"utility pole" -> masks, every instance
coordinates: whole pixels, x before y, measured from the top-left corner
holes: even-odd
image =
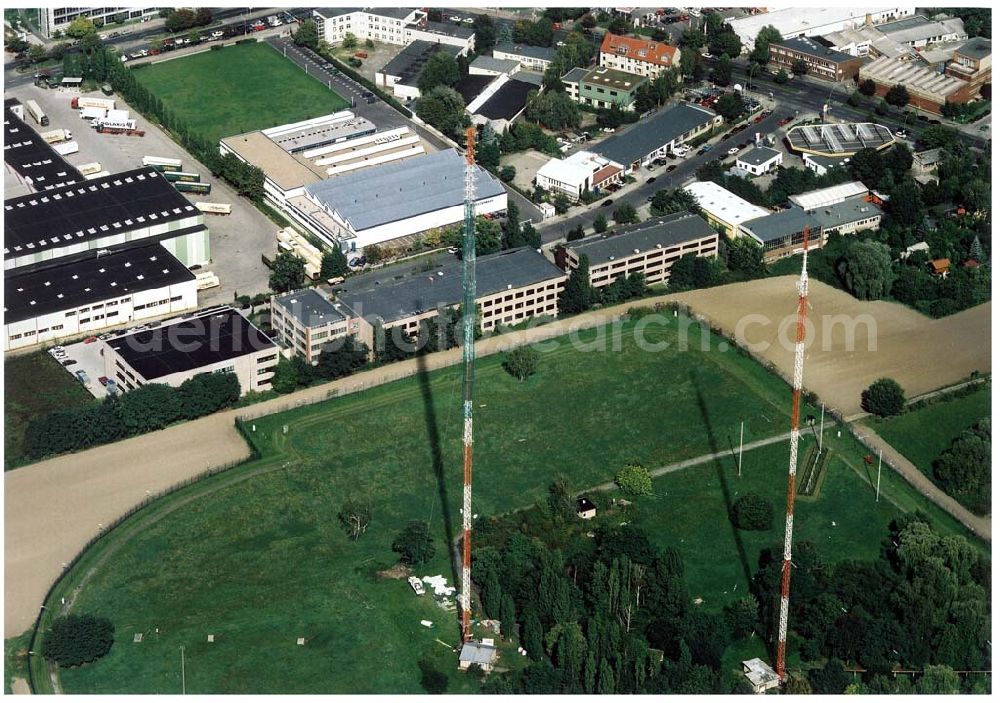
[[[744,427],[744,421],[741,420],[740,443],[739,453],[738,460],[738,477],[741,477],[742,457],[743,449]]]
[[[782,682],[786,679],[786,648],[788,613],[792,562],[791,558],[798,449],[800,435],[799,428],[801,395],[804,360],[805,326],[808,309],[808,279],[807,266],[809,231],[807,226],[803,233],[803,254],[802,269],[798,286],[798,301],[791,424],[787,491],[786,498],[786,518],[782,569],[777,661],[777,675]]]
[[[473,428],[473,409],[474,365],[475,356],[474,337],[476,318],[476,274],[475,270],[476,254],[475,221],[475,127],[469,127],[466,132],[466,154],[463,256],[463,466],[463,551],[461,597],[462,612],[461,616],[462,638],[466,642],[472,638],[471,627],[471,548],[472,514]]]
[[[879,500],[880,488],[880,481],[882,461],[882,453],[881,449],[879,450],[878,463],[877,479],[876,490],[876,502],[880,501]]]
[[[823,449],[823,437],[825,414],[825,401],[821,407],[821,424],[819,438],[819,449],[821,453]]]

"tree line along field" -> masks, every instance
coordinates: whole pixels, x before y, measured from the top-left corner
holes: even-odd
[[[929,477],[933,478],[933,463],[961,432],[971,427],[981,420],[991,415],[991,388],[986,384],[968,395],[936,401],[920,409],[909,410],[902,415],[882,419],[870,418],[865,422]]]
[[[10,470],[28,461],[24,454],[24,433],[28,424],[52,411],[91,403],[95,398],[79,383],[50,355],[42,351],[7,357],[4,361],[4,470]]]
[[[461,526],[461,368],[453,367],[320,404],[248,422],[243,428],[260,457],[239,468],[191,486],[131,518],[83,558],[49,600],[54,606],[88,574],[72,610],[112,618],[117,639],[108,656],[90,665],[61,671],[63,689],[75,693],[171,693],[180,690],[179,646],[186,647],[186,689],[193,693],[421,693],[421,661],[448,673],[448,692],[472,692],[478,684],[458,672],[451,646],[458,642],[457,616],[412,593],[405,581],[380,578],[377,573],[396,563],[390,544],[409,520],[429,521],[436,542],[435,558],[415,573],[456,579],[446,546]],[[484,516],[526,507],[543,496],[556,473],[566,474],[574,492],[608,481],[623,464],[635,460],[652,467],[734,446],[744,419],[747,441],[788,432],[789,387],[747,357],[718,350],[722,338],[712,337],[709,350],[700,351],[698,326],[681,333],[675,322],[665,328],[647,327],[646,339],[671,343],[664,352],[642,352],[629,335],[635,323],[626,323],[621,351],[576,351],[561,337],[559,348],[542,352],[538,374],[520,383],[503,371],[499,354],[477,362],[475,512]],[[656,479],[654,496],[638,506],[662,542],[682,542],[692,593],[703,592],[710,607],[722,607],[727,588],[742,596],[740,550],[724,516],[728,497],[749,486],[781,503],[788,444],[781,443],[745,454],[743,478],[737,479],[731,461],[685,470]],[[799,530],[817,542],[831,560],[872,554],[893,515],[919,507],[927,511],[943,531],[962,529],[899,481],[883,474],[883,501],[876,505],[856,447],[843,438],[820,496],[800,511]],[[350,498],[370,501],[373,520],[358,542],[348,540],[336,515]],[[761,544],[773,541],[776,531],[742,546],[752,570]],[[583,342],[594,342],[602,331],[580,332]],[[679,335],[688,335],[689,351],[678,350]],[[825,529],[834,519],[845,528]]]
[[[149,65],[134,69],[136,78],[159,98],[166,107],[183,119],[192,131],[213,142],[225,137],[329,114],[350,106],[349,102],[309,75],[266,43],[248,42]]]

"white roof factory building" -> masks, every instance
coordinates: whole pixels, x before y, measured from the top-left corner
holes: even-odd
[[[740,225],[744,222],[769,215],[770,211],[749,202],[711,181],[697,181],[686,186],[685,190],[694,196],[705,217],[711,224],[721,226],[728,237],[732,238],[738,235]]]
[[[399,162],[372,167],[307,186],[304,195],[289,202],[291,213],[328,244],[346,251],[359,251],[370,244],[380,244],[428,230],[462,222],[464,215],[465,180],[465,160],[457,151],[449,149]],[[507,206],[507,194],[501,183],[485,170],[477,166],[475,182],[477,196],[475,210],[477,215],[505,211]]]
[[[596,191],[610,182],[620,180],[621,168],[598,155],[587,151],[579,151],[564,159],[553,158],[539,169],[536,175],[536,184],[544,190],[556,193],[563,193],[574,201],[585,191]]]
[[[874,25],[892,20],[915,15],[915,7],[878,8],[869,9],[860,7],[809,7],[801,6],[781,9],[740,18],[729,23],[745,47],[752,48],[758,33],[764,26],[771,25],[779,31],[784,39],[799,36],[822,35],[864,25],[869,17]]]

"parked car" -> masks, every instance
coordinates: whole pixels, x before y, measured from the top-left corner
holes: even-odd
[[[81,369],[76,371],[75,375],[81,383],[85,385],[89,385],[90,381],[89,377],[85,371]]]
[[[109,379],[105,376],[100,376],[98,379],[99,383],[103,386],[107,385]]]
[[[67,367],[75,364],[78,362],[74,359],[66,359],[59,362],[64,366]]]
[[[85,344],[89,344],[97,341],[99,339],[95,336],[89,336],[91,337],[87,337],[84,341]]]
[[[734,155],[740,151],[740,147],[736,146],[729,149],[727,153],[729,154],[727,155]]]
[[[649,177],[646,181],[646,184],[652,184],[654,181],[655,183],[656,178],[655,176],[651,176],[653,177]]]
[[[457,247],[451,247],[448,249],[448,253],[453,255],[457,255],[459,253],[460,249]]]
[[[670,172],[676,169],[678,167],[677,166],[673,164],[667,167],[667,172]]]
[[[704,52],[700,55],[704,58],[708,59],[712,59],[713,55],[712,54],[707,52]]]
[[[607,199],[601,203],[601,206],[604,207],[610,206],[614,203],[612,199]]]

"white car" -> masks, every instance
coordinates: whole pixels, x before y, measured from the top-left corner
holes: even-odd
[[[729,149],[727,153],[730,155],[734,155],[740,151],[739,147],[733,147]]]
[[[708,59],[712,59],[713,55],[712,54],[707,52],[704,52],[700,55],[704,58]]]
[[[218,39],[223,37],[224,36],[224,32],[220,30],[218,31],[213,31],[210,35],[212,39]]]
[[[462,18],[458,16],[450,16],[450,21],[457,22],[461,22]]]
[[[471,17],[467,17],[463,19],[463,22],[469,24],[473,24],[475,20]]]

